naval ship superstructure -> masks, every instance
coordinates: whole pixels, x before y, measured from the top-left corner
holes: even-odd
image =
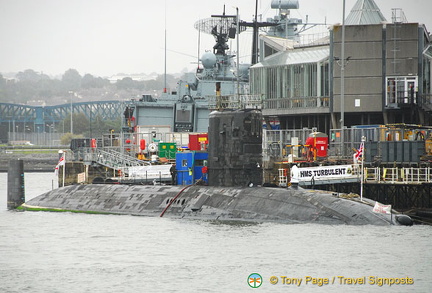
[[[144,96],[137,101],[132,101],[129,107],[133,108],[135,120],[133,126],[140,126],[140,131],[147,132],[152,129],[158,132],[208,132],[208,117],[211,110],[217,107],[216,100],[225,97],[228,101],[232,96],[248,95],[248,84],[249,80],[248,71],[250,64],[237,64],[236,55],[232,54],[228,45],[228,41],[237,37],[240,32],[237,29],[237,15],[226,15],[224,11],[223,15],[214,15],[210,18],[200,20],[195,23],[195,28],[200,32],[213,35],[216,42],[211,51],[204,52],[199,60],[200,61],[195,72],[187,74],[187,80],[179,80],[176,91],[165,92],[159,97]]]
[[[130,123],[129,128],[125,128],[123,132],[148,133],[157,133],[158,137],[163,140],[164,134],[174,132],[191,132],[200,133],[208,131],[209,121],[209,113],[214,110],[225,109],[260,108],[262,104],[262,94],[251,94],[250,89],[249,73],[251,66],[276,53],[283,47],[290,47],[299,42],[301,33],[315,25],[313,24],[303,23],[302,19],[291,17],[290,11],[300,8],[298,0],[272,0],[271,8],[278,13],[273,17],[263,21],[257,21],[257,11],[253,21],[249,22],[241,20],[238,15],[229,15],[224,12],[219,15],[213,15],[209,18],[198,20],[194,26],[199,32],[212,35],[215,39],[215,43],[212,49],[205,52],[200,56],[196,71],[185,75],[183,79],[178,81],[176,89],[169,92],[165,87],[163,93],[158,97],[146,95],[137,100],[132,100],[128,107],[133,110],[134,121]],[[239,34],[249,29],[253,31],[251,59],[251,63],[240,63],[239,54]],[[237,42],[237,52],[233,52],[228,43],[235,38]],[[256,85],[260,81],[254,81]],[[265,31],[265,35],[260,33]]]

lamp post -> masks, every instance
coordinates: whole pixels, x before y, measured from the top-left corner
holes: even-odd
[[[15,125],[15,120],[13,120],[12,123],[12,129],[13,135],[12,135],[14,142],[16,140]]]
[[[9,122],[8,120],[9,125],[8,132],[8,144],[11,140],[11,131],[12,133],[11,128],[11,117],[8,118]]]
[[[71,128],[70,126],[71,130],[71,134],[73,134],[73,110],[72,101],[72,97],[71,100]]]
[[[47,137],[49,137],[48,141],[49,139],[49,144],[48,144],[50,148],[51,146],[51,142],[52,138],[51,131],[51,126],[50,124],[46,124],[46,125],[48,128],[48,132],[49,136]]]
[[[239,103],[240,101],[240,88],[239,81],[240,77],[239,62],[239,53],[240,55],[239,46],[239,35],[240,31],[239,20],[239,9],[240,8],[236,7],[236,33],[237,41],[236,39],[237,54],[236,58],[237,64],[236,68],[237,72],[237,98]]]
[[[362,149],[361,160],[361,178],[360,195],[360,200],[363,201],[363,195],[364,177],[364,167],[365,153],[365,149],[364,144],[366,140],[366,138],[367,137],[363,136],[361,138],[361,144],[360,148]]]
[[[69,92],[71,95],[70,109],[71,115],[71,119],[70,126],[71,134],[73,134],[73,103],[72,105],[74,93],[73,91],[69,91]]]
[[[92,107],[93,106],[89,105],[89,119],[90,119],[89,127],[90,139],[92,136]]]
[[[344,74],[345,66],[345,0],[343,0],[343,9],[342,30],[341,51],[341,106],[341,116],[340,120],[341,130],[341,153],[342,159],[344,156],[344,104],[344,96],[345,92],[344,83],[345,72]]]

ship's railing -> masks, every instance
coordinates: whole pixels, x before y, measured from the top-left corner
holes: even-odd
[[[234,109],[261,109],[263,101],[261,95],[225,95],[221,96],[208,96],[206,97],[208,101],[208,106],[210,110]]]
[[[286,109],[309,108],[329,108],[330,104],[330,97],[296,97],[294,98],[267,99],[264,100],[264,109]]]
[[[330,35],[329,32],[316,32],[318,33],[306,34],[300,34],[300,39],[298,44],[294,45],[294,47],[303,47],[312,46],[323,45],[327,45],[330,43],[329,38]]]

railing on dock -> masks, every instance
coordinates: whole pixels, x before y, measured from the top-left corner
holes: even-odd
[[[411,167],[407,168],[394,168],[374,167],[372,168],[364,168],[364,172],[363,174],[365,183],[394,184],[414,184],[412,185],[427,183],[432,183],[432,168],[415,168]],[[350,182],[361,182],[361,166],[354,164],[352,167],[352,171],[349,178],[347,177],[340,178],[336,177],[327,179],[325,178],[320,178],[323,180],[315,180],[313,184],[306,182],[300,182],[300,185],[304,186],[328,184],[336,184]],[[279,186],[287,186],[290,179],[287,173],[287,169],[278,169],[278,182]]]
[[[309,108],[329,108],[330,104],[330,100],[329,97],[319,97],[313,96],[315,97],[304,97],[288,98],[268,99],[264,100],[264,105],[265,109],[286,109]]]
[[[395,184],[400,183],[407,184],[411,184],[432,183],[432,168],[415,168],[411,167],[405,168],[385,168],[375,167],[373,168],[365,168],[365,182],[376,183],[386,183]]]

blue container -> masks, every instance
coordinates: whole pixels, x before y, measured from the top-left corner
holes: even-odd
[[[177,185],[189,185],[194,183],[201,179],[206,183],[208,182],[207,174],[203,174],[202,171],[203,167],[207,166],[208,152],[192,151],[194,152],[184,152],[176,153],[176,159],[177,181]]]

